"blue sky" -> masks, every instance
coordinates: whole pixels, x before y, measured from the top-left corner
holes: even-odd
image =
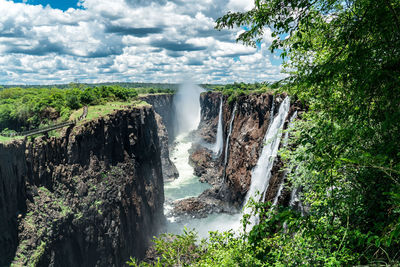
[[[83,82],[104,82],[108,81],[135,82],[165,82],[178,83],[189,78],[198,83],[215,83],[275,81],[284,77],[281,73],[281,61],[277,55],[271,55],[267,48],[272,41],[270,31],[266,29],[264,38],[257,48],[248,47],[234,41],[242,29],[215,31],[215,19],[230,11],[246,11],[253,7],[253,0],[84,0],[78,1],[30,0],[0,0],[0,84],[41,84],[68,83],[75,80]]]
[[[79,8],[78,3],[78,1],[72,0],[25,0],[15,0],[12,2],[19,3],[25,3],[31,5],[40,5],[44,6],[48,5],[53,8],[58,9],[65,11],[69,8]]]

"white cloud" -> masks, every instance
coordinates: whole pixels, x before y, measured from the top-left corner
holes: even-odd
[[[228,9],[233,11],[240,12],[251,10],[254,6],[254,0],[230,0],[228,4]]]
[[[67,83],[77,79],[84,82],[116,81],[163,82],[178,82],[185,76],[190,76],[197,82],[202,83],[243,81],[249,82],[283,78],[279,67],[271,64],[272,57],[265,47],[272,42],[270,30],[266,29],[261,48],[257,49],[234,42],[237,31],[216,31],[214,20],[228,11],[245,11],[253,8],[253,1],[235,0],[113,0],[84,0],[80,2],[83,9],[75,9],[71,8],[66,11],[40,6],[36,6],[4,0],[0,0],[0,84],[34,84]]]

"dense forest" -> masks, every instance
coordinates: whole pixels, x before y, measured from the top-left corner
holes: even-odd
[[[229,13],[217,20],[217,29],[240,27],[244,29],[237,40],[255,47],[262,39],[266,25],[273,29],[271,51],[278,54],[284,59],[287,78],[280,82],[279,90],[287,91],[308,105],[308,111],[295,125],[290,144],[281,154],[290,172],[289,186],[301,190],[302,212],[283,207],[270,209],[270,203],[253,203],[253,209],[263,220],[250,231],[244,231],[238,236],[231,232],[223,233],[211,233],[208,241],[197,242],[195,233],[189,230],[178,236],[165,235],[155,240],[155,248],[159,256],[154,264],[158,266],[170,265],[231,266],[267,266],[271,265],[288,266],[300,265],[315,266],[350,265],[398,265],[400,261],[400,61],[400,0],[354,0],[350,1],[328,0],[256,0],[254,9],[243,13]],[[133,258],[129,265],[137,265]],[[246,217],[242,224],[246,228]]]

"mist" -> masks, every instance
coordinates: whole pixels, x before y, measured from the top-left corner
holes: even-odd
[[[177,136],[183,133],[189,132],[196,129],[200,121],[200,103],[199,99],[200,93],[205,91],[204,89],[190,82],[186,82],[181,84],[174,98],[175,122],[174,127],[176,136]]]

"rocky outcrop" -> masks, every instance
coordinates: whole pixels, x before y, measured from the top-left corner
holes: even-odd
[[[222,96],[225,103],[226,101],[227,97],[223,97],[221,93],[204,92],[200,95],[201,115],[200,122],[198,128],[198,133],[201,138],[206,142],[210,144],[216,142],[217,127],[218,123],[219,107]],[[225,116],[223,122],[227,121]],[[223,112],[224,115],[227,113]]]
[[[167,216],[175,218],[175,221],[179,221],[184,220],[196,218],[204,218],[213,213],[228,213],[233,214],[238,212],[238,210],[234,208],[226,202],[215,198],[214,195],[215,193],[210,190],[206,190],[204,193],[197,197],[192,197],[180,200],[175,201],[172,205],[173,208]]]
[[[161,160],[163,173],[164,181],[168,181],[176,179],[179,175],[177,168],[171,160],[169,154],[169,144],[168,133],[165,126],[164,125],[162,118],[158,113],[155,113],[157,123],[158,127],[158,134],[160,142],[161,156]]]
[[[195,147],[191,156],[191,160],[195,166],[196,174],[215,185],[216,196],[233,204],[239,208],[242,204],[245,196],[250,186],[252,169],[256,166],[263,144],[263,139],[270,123],[271,108],[274,106],[274,115],[277,112],[280,104],[286,96],[285,94],[274,96],[271,94],[264,93],[262,94],[251,94],[239,96],[236,100],[228,103],[228,96],[223,96],[224,102],[223,109],[224,151],[226,147],[226,138],[228,134],[233,108],[236,104],[237,108],[229,143],[229,151],[225,169],[225,152],[217,159],[212,157],[211,151],[207,149],[207,145],[201,144]],[[221,93],[213,92],[202,93],[200,100],[202,109],[200,127],[199,125],[198,133],[203,140],[209,144],[215,142],[216,131],[218,120],[218,113]],[[266,197],[267,201],[273,199],[283,178],[282,162],[278,156],[274,165],[272,176]],[[295,110],[299,109],[299,104],[295,103],[291,105],[289,114],[286,119],[285,128],[287,127],[289,119]],[[224,178],[224,168],[226,172]]]
[[[65,130],[61,137],[39,137],[34,140],[16,141],[10,144],[0,146],[0,232],[0,266],[12,264],[19,266],[122,266],[130,256],[139,258],[143,257],[150,240],[158,231],[164,220],[163,209],[164,193],[157,124],[154,112],[151,107],[140,107],[117,111],[114,113]]]
[[[158,133],[160,138],[161,156],[162,165],[164,180],[167,181],[175,179],[179,176],[178,170],[174,164],[170,159],[169,154],[169,146],[173,141],[175,137],[174,132],[175,125],[174,124],[174,116],[175,112],[174,110],[173,99],[174,95],[170,94],[158,94],[156,95],[150,95],[142,96],[141,99],[152,105],[157,115],[156,115],[158,126],[159,131]]]
[[[163,123],[167,130],[169,143],[173,142],[175,138],[175,127],[174,123],[175,117],[174,96],[173,94],[151,94],[149,95],[141,96],[140,99],[147,102],[148,104],[152,105],[156,113],[158,113],[162,118]]]

